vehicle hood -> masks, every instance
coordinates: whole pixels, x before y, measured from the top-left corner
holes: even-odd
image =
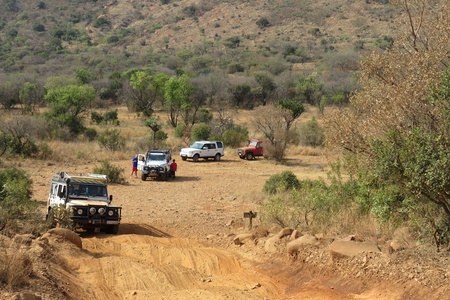
[[[245,147],[241,147],[237,150],[246,150],[255,149],[256,147],[251,146],[247,146]]]
[[[67,203],[68,206],[80,206],[99,205],[104,205],[109,206],[109,201],[107,200],[100,200],[96,201],[92,200],[76,199],[70,199]]]
[[[156,161],[149,161],[143,166],[152,167],[162,167],[167,165],[167,163],[166,162]]]

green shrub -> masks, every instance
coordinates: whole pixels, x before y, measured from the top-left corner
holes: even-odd
[[[277,174],[272,175],[265,183],[263,187],[263,191],[267,194],[272,195],[278,193],[284,192],[289,190],[296,189],[301,187],[301,183],[293,172],[289,171],[284,171]]]
[[[46,7],[45,3],[41,1],[40,0],[37,4],[37,8],[41,9],[45,9]]]
[[[37,233],[41,229],[43,217],[39,212],[39,207],[37,202],[31,200],[31,195],[32,181],[26,172],[17,168],[13,167],[4,170],[0,170],[0,230],[4,235],[11,236],[18,233]]]
[[[203,123],[199,123],[199,124],[194,125],[191,131],[191,140],[208,140],[208,139],[210,135],[210,129],[208,124]]]
[[[261,18],[257,20],[256,25],[258,25],[260,29],[262,29],[267,27],[271,24],[270,23],[266,18]]]
[[[99,18],[94,22],[93,27],[97,28],[106,27],[110,25],[110,24],[108,20],[102,17]]]
[[[117,124],[118,126],[118,109],[114,109],[114,110],[107,111],[104,115],[104,121],[108,124],[112,123],[113,124]]]
[[[94,128],[86,128],[85,132],[84,130],[84,135],[88,140],[89,141],[94,141],[96,138],[98,133],[97,132]]]
[[[38,145],[39,151],[39,158],[42,159],[48,159],[52,156],[53,152],[50,147],[46,142],[42,142]]]
[[[35,23],[34,25],[33,23],[32,29],[37,32],[41,32],[45,31],[45,26],[43,24],[39,23]]]
[[[109,36],[107,39],[107,43],[112,44],[114,44],[118,42],[119,41],[119,37],[115,35],[111,35],[113,36]]]
[[[182,138],[184,135],[186,130],[186,126],[184,124],[180,123],[176,126],[175,130],[174,135],[175,133],[175,137],[180,138]]]
[[[120,135],[120,131],[116,129],[112,129],[114,130],[107,130],[99,135],[98,137],[98,141],[101,147],[113,151],[117,151],[121,149],[124,149],[125,145],[125,138],[121,136]]]
[[[93,111],[92,113],[91,111],[91,119],[94,123],[99,124],[101,124],[103,121],[104,117],[100,114],[97,112]]]
[[[200,123],[204,123],[209,124],[211,121],[213,117],[213,115],[209,112],[210,111],[204,108],[201,108],[198,112],[197,116]]]
[[[124,169],[117,166],[112,165],[109,160],[106,159],[101,161],[101,165],[94,168],[93,173],[98,174],[102,174],[107,175],[108,181],[112,183],[124,184],[125,180],[123,175],[124,171]]]
[[[322,127],[313,116],[312,120],[302,124],[301,125],[298,130],[298,136],[299,144],[305,146],[309,146],[314,147],[323,146],[325,139],[325,135],[323,127]]]
[[[247,129],[247,128],[244,127],[239,125],[234,125],[233,128],[225,130],[223,134],[222,139],[224,143],[228,147],[239,147],[243,145],[247,142],[249,138],[248,137],[249,133]]]

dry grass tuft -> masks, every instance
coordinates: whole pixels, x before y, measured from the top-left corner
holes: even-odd
[[[20,249],[11,248],[7,248],[5,252],[0,253],[0,282],[5,283],[9,289],[13,289],[22,286],[27,283],[32,272],[32,263],[28,255]]]

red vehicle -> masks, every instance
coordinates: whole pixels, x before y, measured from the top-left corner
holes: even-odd
[[[241,159],[253,160],[255,157],[259,156],[263,156],[263,140],[253,139],[255,140],[251,140],[247,146],[238,149],[238,154]]]

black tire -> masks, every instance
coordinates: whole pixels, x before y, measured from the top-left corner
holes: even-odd
[[[146,181],[147,177],[147,175],[143,173],[141,175],[141,179],[142,181]]]
[[[187,157],[182,157],[182,160],[185,161],[187,160]]]
[[[88,227],[90,228],[86,228],[86,232],[89,233],[94,233],[95,232],[95,228],[94,228]]]
[[[254,158],[254,154],[252,152],[248,152],[246,155],[246,159],[249,160],[253,160]]]
[[[107,227],[105,232],[108,234],[117,234],[119,230],[119,225],[108,225],[108,227]]]
[[[220,161],[221,157],[221,155],[222,154],[218,153],[214,156],[214,160],[216,161]]]
[[[193,161],[196,162],[198,162],[200,157],[199,154],[195,154],[193,157]]]

